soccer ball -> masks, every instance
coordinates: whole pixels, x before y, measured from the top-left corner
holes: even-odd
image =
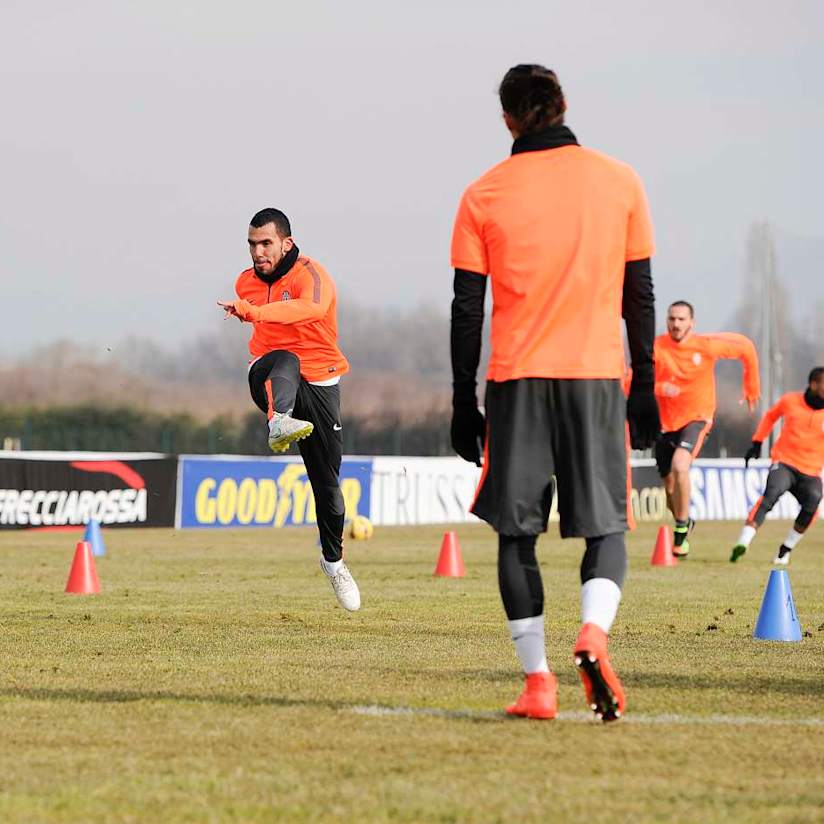
[[[349,533],[350,537],[355,540],[366,540],[372,537],[374,530],[373,525],[369,519],[361,515],[357,515],[352,520],[350,524]]]

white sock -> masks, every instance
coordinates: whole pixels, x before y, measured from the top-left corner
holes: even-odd
[[[804,533],[799,533],[793,528],[792,528],[783,542],[783,545],[792,550],[802,538]]]
[[[593,578],[585,582],[582,586],[581,594],[582,624],[591,623],[595,624],[608,634],[616,616],[621,597],[621,590],[615,582],[606,578]]]
[[[335,562],[328,561],[321,555],[320,562],[321,567],[326,575],[330,577],[337,575],[343,565],[343,559]]]
[[[737,544],[748,548],[756,534],[757,530],[754,526],[747,524],[743,528],[739,537]]]
[[[545,651],[544,616],[542,615],[521,619],[507,621],[511,637],[514,643],[519,660],[525,673],[530,674],[538,672],[549,672]]]

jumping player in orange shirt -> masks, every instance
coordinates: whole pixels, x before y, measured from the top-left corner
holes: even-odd
[[[743,365],[743,398],[753,411],[760,392],[758,361],[754,344],[744,335],[729,333],[701,335],[694,332],[694,307],[686,301],[676,301],[668,307],[667,333],[655,338],[655,393],[658,401],[662,431],[656,443],[656,462],[665,487],[668,506],[675,520],[674,535],[674,555],[683,558],[687,557],[690,549],[688,536],[695,525],[689,515],[691,489],[690,469],[712,427],[716,409],[715,362],[720,359],[739,359]]]
[[[535,552],[537,535],[546,531],[552,496],[557,489],[561,536],[584,538],[586,548],[580,566],[582,626],[572,651],[589,707],[605,722],[619,718],[625,709],[625,693],[608,654],[608,635],[619,606],[626,569],[627,491],[626,423],[635,448],[651,447],[658,430],[658,411],[654,395],[653,341],[656,328],[650,258],[655,247],[646,196],[640,178],[630,166],[582,145],[564,122],[566,102],[556,74],[540,65],[519,65],[507,71],[499,90],[505,123],[514,139],[512,154],[471,184],[463,194],[454,225],[451,260],[455,272],[451,333],[453,380],[452,445],[458,455],[480,466],[484,448],[483,471],[472,511],[498,532],[498,581],[511,637],[526,678],[522,693],[506,712],[521,717],[546,720],[557,715],[557,681],[546,660],[543,585]],[[487,282],[492,281],[492,348],[486,387],[485,416],[479,411],[476,390]],[[622,318],[626,321],[633,370],[628,399],[621,386],[625,371]]]
[[[806,392],[786,393],[763,417],[754,433],[751,447],[745,455],[745,465],[760,456],[762,443],[780,417],[784,420],[782,430],[771,451],[772,465],[768,474],[764,494],[750,514],[730,557],[732,563],[744,555],[761,524],[783,494],[788,491],[795,497],[801,508],[796,520],[778,551],[773,563],[784,565],[789,563],[791,553],[815,519],[822,499],[822,472],[824,468],[824,367],[816,367],[810,372]]]
[[[315,498],[321,549],[320,566],[329,578],[338,601],[348,611],[360,609],[360,591],[343,559],[344,501],[339,482],[342,453],[339,380],[350,368],[337,344],[336,289],[331,277],[318,262],[301,254],[292,237],[289,220],[281,210],[266,207],[253,217],[247,235],[253,267],[242,272],[236,280],[237,301],[218,302],[229,315],[252,324],[248,378],[252,399],[268,418],[270,449],[283,452],[297,440]]]

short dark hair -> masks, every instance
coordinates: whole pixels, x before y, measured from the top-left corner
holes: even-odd
[[[563,123],[566,104],[563,92],[555,72],[541,65],[535,64],[520,64],[508,70],[499,87],[499,97],[504,112],[510,116],[521,134],[527,134]]]
[[[693,305],[687,301],[683,300],[677,300],[670,304],[669,309],[677,306],[681,306],[686,307],[689,311],[691,318],[694,318],[695,314]]]
[[[269,224],[274,224],[276,231],[281,238],[290,237],[292,233],[289,219],[281,210],[271,207],[267,207],[257,212],[252,218],[249,225],[255,228],[260,228]]]
[[[812,369],[809,375],[808,379],[808,383],[819,382],[824,376],[824,366],[820,366]]]

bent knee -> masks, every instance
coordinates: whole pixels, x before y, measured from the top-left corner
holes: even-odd
[[[688,475],[693,459],[691,453],[684,449],[679,448],[673,456],[672,465],[672,474],[676,476],[681,476]]]
[[[802,525],[805,530],[812,522],[815,518],[818,512],[821,500],[820,498],[817,500],[808,500],[803,503],[797,518],[797,523]]]

